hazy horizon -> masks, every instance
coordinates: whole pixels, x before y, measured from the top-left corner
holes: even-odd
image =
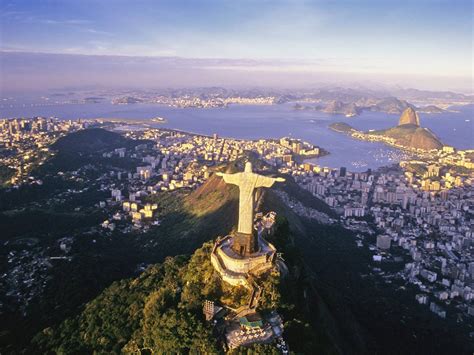
[[[4,95],[22,92],[27,93],[74,88],[115,89],[148,89],[219,86],[228,88],[261,87],[281,89],[304,88],[312,88],[326,86],[340,86],[347,87],[360,86],[371,89],[400,87],[439,91],[448,90],[472,95],[471,78],[460,78],[432,77],[425,75],[352,72],[345,70],[338,71],[334,64],[329,64],[327,60],[298,62],[283,60],[225,59],[168,57],[153,57],[43,53],[0,51],[1,61],[2,83],[0,91]]]

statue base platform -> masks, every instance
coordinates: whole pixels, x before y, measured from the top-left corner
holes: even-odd
[[[276,256],[276,248],[259,236],[258,239],[258,250],[253,253],[241,255],[234,250],[235,237],[230,235],[223,238],[219,238],[215,244],[211,254],[211,262],[213,266],[225,281],[234,286],[240,285],[252,290],[252,286],[248,280],[249,274],[257,275],[266,271],[273,267]]]

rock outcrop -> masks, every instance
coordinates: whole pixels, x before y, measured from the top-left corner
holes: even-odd
[[[415,124],[410,123],[397,126],[384,130],[369,132],[373,135],[378,135],[393,139],[396,144],[404,147],[424,150],[428,151],[434,149],[441,149],[443,145],[433,132],[426,128],[419,127]]]
[[[413,148],[427,150],[438,149],[442,149],[443,145],[440,141],[429,129],[419,127],[412,133],[411,137],[410,142],[408,146]]]
[[[336,100],[331,102],[323,109],[322,108],[322,112],[334,114],[343,114],[349,116],[355,116],[359,114],[359,110],[356,104],[354,103],[345,103],[341,101]]]
[[[418,126],[420,126],[420,120],[418,115],[415,110],[411,107],[408,107],[408,108],[404,110],[400,117],[398,125],[412,124]]]

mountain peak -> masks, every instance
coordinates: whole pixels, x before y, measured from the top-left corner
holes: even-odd
[[[418,126],[420,126],[420,120],[418,115],[415,110],[411,107],[407,107],[403,112],[400,117],[398,125],[412,124]]]

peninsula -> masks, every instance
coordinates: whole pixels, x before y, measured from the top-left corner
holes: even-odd
[[[431,130],[420,126],[420,119],[418,114],[411,106],[403,111],[400,117],[398,125],[387,129],[365,132],[357,130],[345,123],[340,122],[329,125],[333,131],[349,134],[353,138],[370,141],[381,141],[387,144],[398,148],[418,151],[419,150],[424,151],[437,150],[442,149],[443,145],[439,139]]]

